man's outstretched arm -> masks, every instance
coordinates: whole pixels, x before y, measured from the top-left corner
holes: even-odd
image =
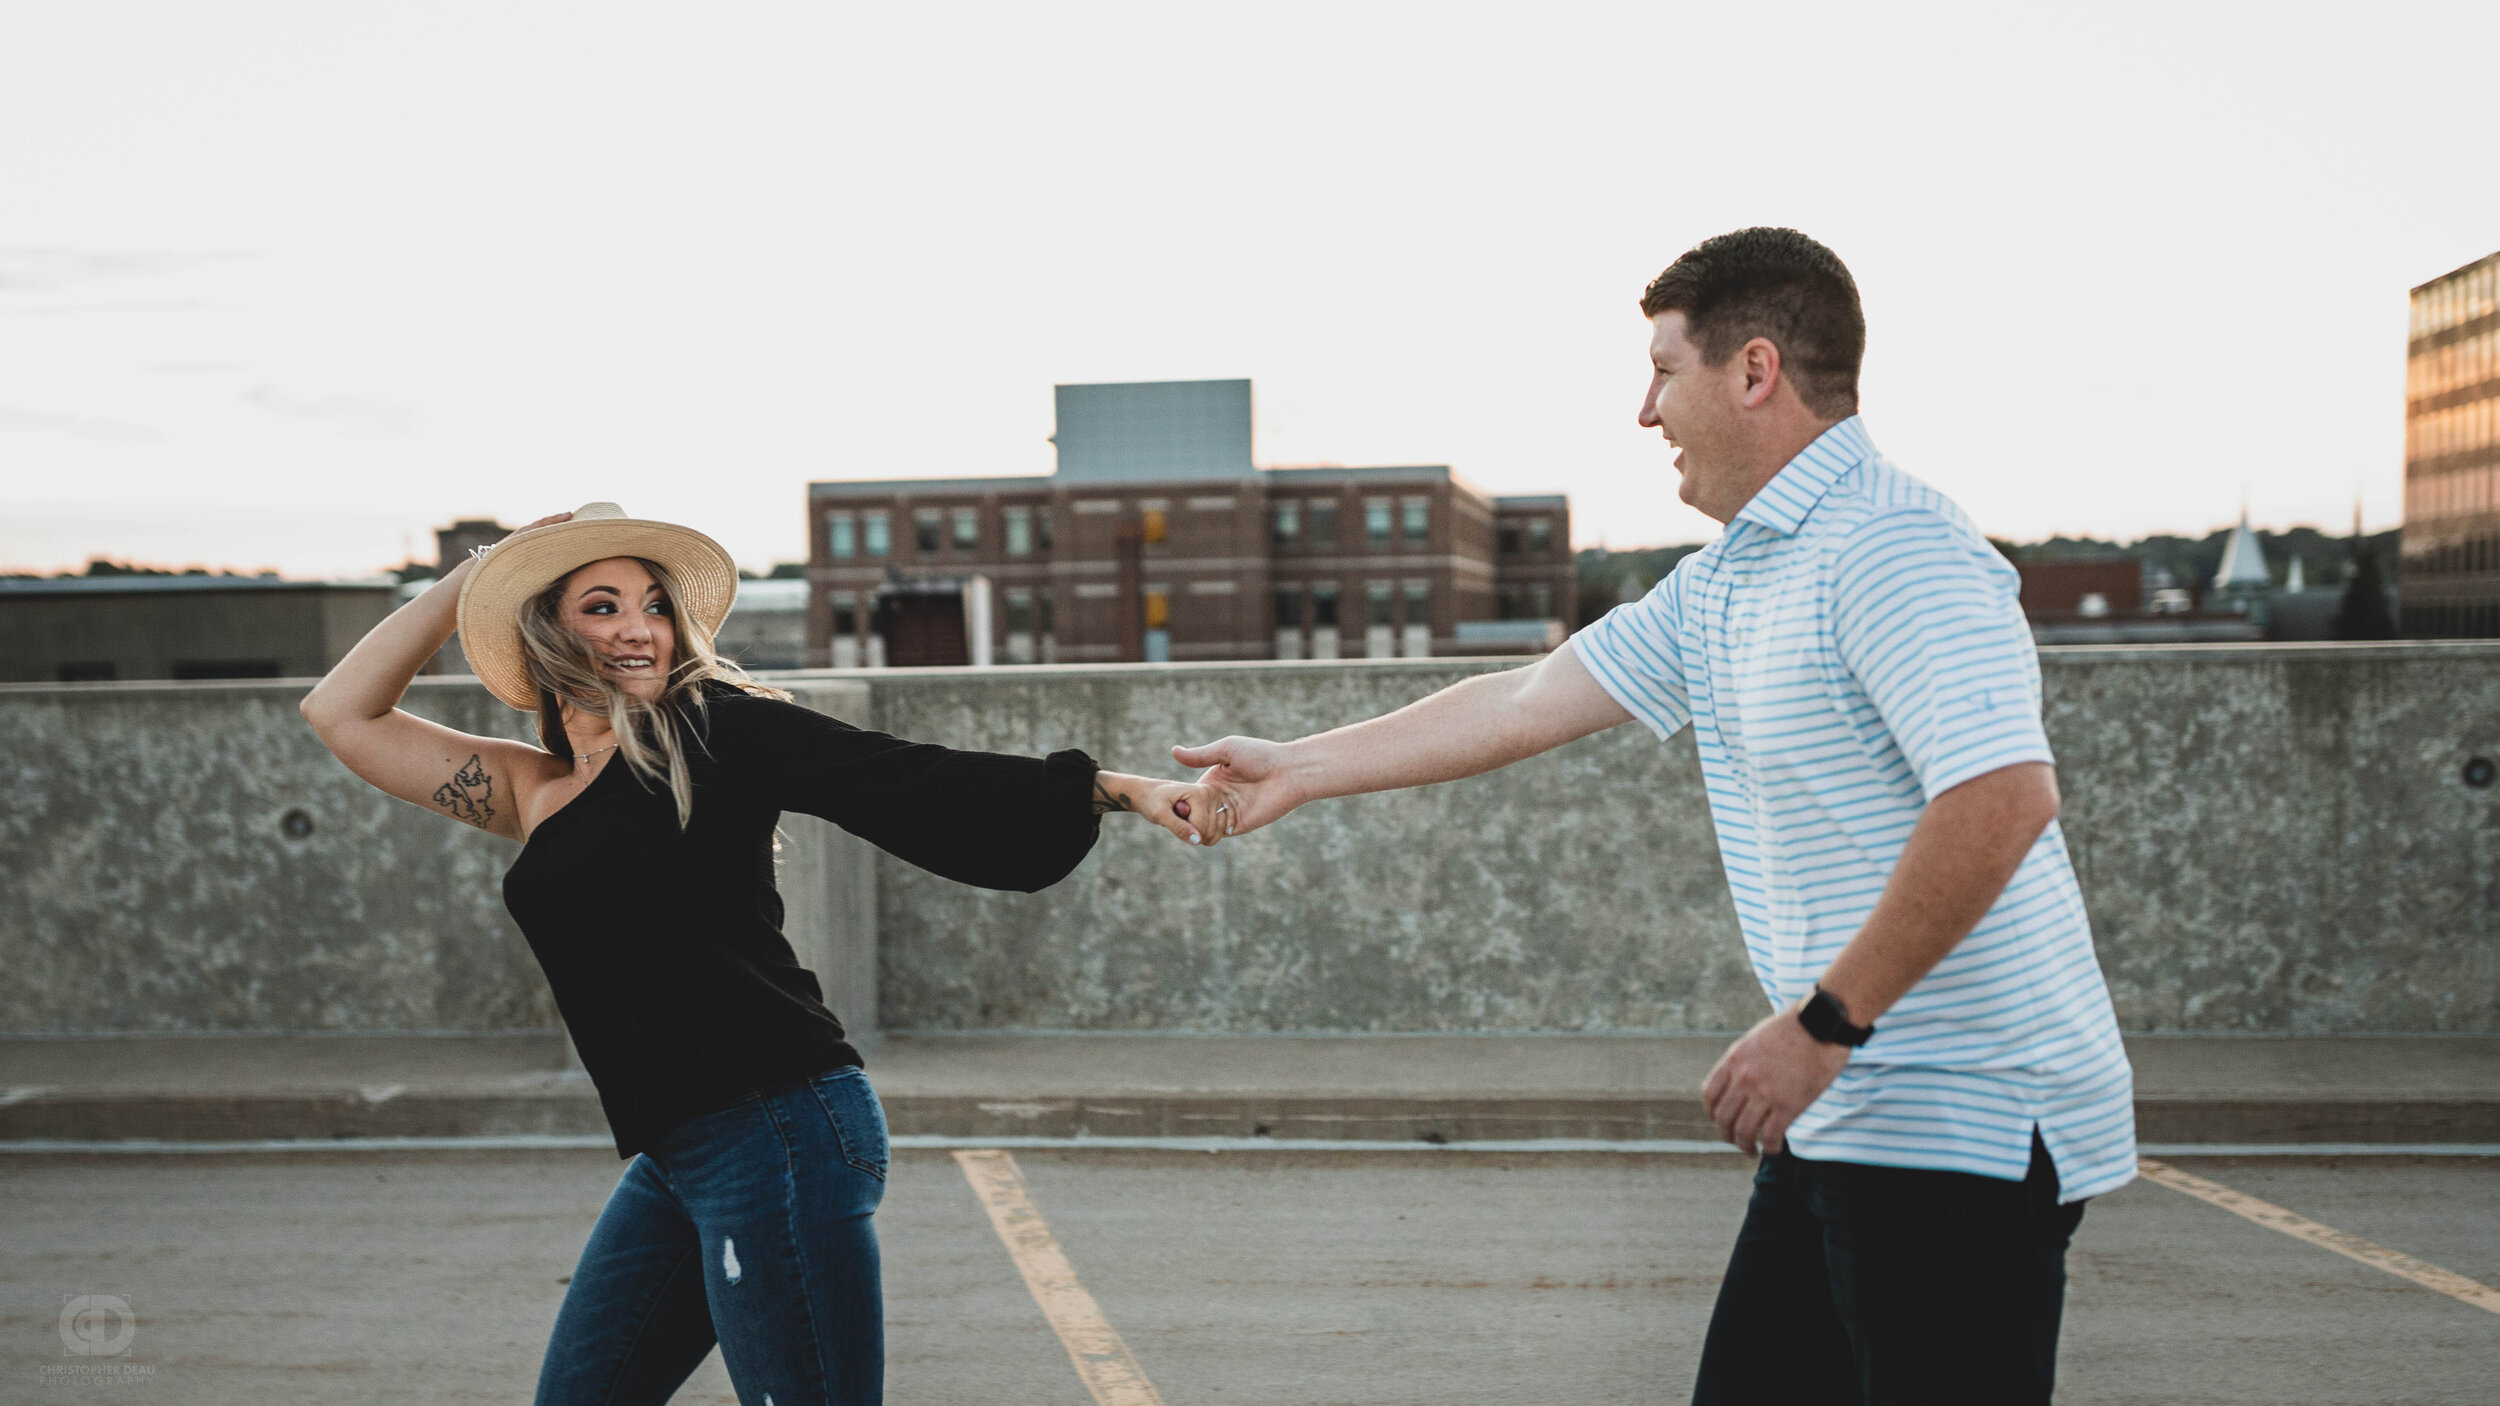
[[[1200,780],[1218,791],[1234,835],[1271,823],[1307,801],[1430,784],[1489,771],[1632,719],[1592,676],[1568,643],[1527,668],[1469,678],[1387,715],[1287,743],[1235,736],[1202,746],[1172,749],[1181,765],[1205,768]]]

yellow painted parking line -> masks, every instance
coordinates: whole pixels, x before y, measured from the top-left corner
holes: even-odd
[[[1036,1301],[1065,1346],[1077,1372],[1099,1406],[1163,1406],[1163,1400],[1078,1277],[1028,1194],[1023,1178],[1010,1153],[1000,1149],[970,1149],[953,1153]]]
[[[2279,1207],[2151,1159],[2139,1159],[2140,1170],[2149,1179],[2263,1225],[2500,1315],[2500,1291],[2458,1274],[2310,1220]]]

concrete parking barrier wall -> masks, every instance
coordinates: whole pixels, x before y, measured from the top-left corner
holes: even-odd
[[[315,738],[295,707],[310,683],[302,682],[10,685],[0,692],[0,920],[0,1030],[128,1032],[379,1029],[472,1031],[555,1026],[559,1020],[529,951],[502,910],[498,882],[512,844],[383,796],[346,771]],[[468,732],[527,737],[526,722],[469,681],[423,680],[409,691],[410,711]]]
[[[1078,873],[1042,895],[992,894],[940,882],[804,816],[789,820],[782,871],[794,942],[850,1024],[920,1030],[1451,1031],[1729,1030],[1764,1010],[1738,941],[1688,737],[1662,744],[1627,726],[1489,776],[1413,792],[1325,803],[1205,854],[1120,816]],[[2411,644],[2045,649],[2042,660],[2068,833],[2122,1021],[2130,1030],[2256,1034],[2500,1032],[2500,949],[2491,915],[2500,866],[2494,787],[2468,779],[2474,758],[2500,761],[2500,645]],[[507,1030],[553,1026],[553,1003],[499,900],[511,845],[371,792],[324,753],[293,710],[304,684],[0,686],[0,1033],[232,1030]],[[1238,731],[1286,737],[1372,716],[1505,661],[1043,667],[785,676],[811,706],[919,739],[1031,753],[1078,745],[1112,768],[1175,774],[1164,747]],[[463,680],[423,680],[409,706],[458,727],[526,737],[528,724]],[[962,821],[972,837],[1021,820],[966,795]]]
[[[310,681],[0,686],[0,948],[0,1034],[316,1031],[480,1032],[559,1028],[561,1018],[526,943],[502,906],[500,881],[517,845],[384,795],[352,775],[325,750],[296,709]],[[838,1007],[876,1008],[872,851],[824,822],[798,815],[785,820],[781,873],[793,943]],[[465,677],[417,679],[402,704],[413,713],[474,734],[535,740],[532,723]],[[793,684],[811,707],[865,720],[868,690],[856,682],[809,680]]]

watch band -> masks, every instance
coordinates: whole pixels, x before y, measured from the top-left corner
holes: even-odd
[[[1873,1025],[1860,1026],[1849,1023],[1845,1006],[1817,984],[1807,1002],[1798,1012],[1798,1019],[1810,1036],[1820,1042],[1855,1047],[1865,1045],[1875,1032]]]

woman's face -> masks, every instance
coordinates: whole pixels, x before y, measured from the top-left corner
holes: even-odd
[[[600,560],[579,568],[567,577],[563,589],[560,622],[588,642],[609,676],[624,691],[647,702],[655,702],[663,693],[675,655],[673,605],[650,573],[636,558],[619,557]]]

